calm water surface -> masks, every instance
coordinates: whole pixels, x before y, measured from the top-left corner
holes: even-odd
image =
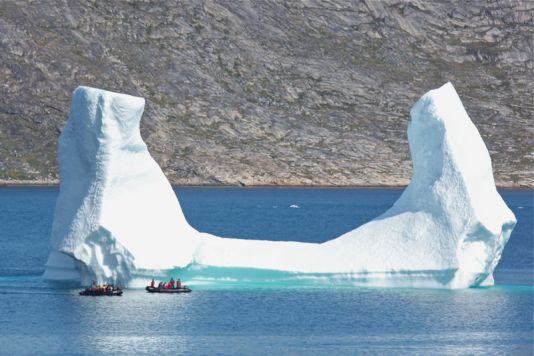
[[[148,295],[143,289],[130,289],[120,298],[91,298],[77,296],[77,286],[50,283],[40,279],[49,251],[48,243],[55,202],[58,192],[57,188],[0,188],[0,345],[0,354],[25,353],[48,354],[68,353],[85,354],[105,352],[118,353],[269,354],[383,353],[390,354],[413,352],[424,354],[533,354],[534,287],[533,210],[534,191],[530,190],[505,190],[500,192],[519,220],[495,273],[496,287],[451,291],[446,290],[357,288],[318,278],[304,283],[281,278],[275,283],[263,283],[261,275],[251,279],[238,273],[229,277],[220,271],[180,271],[194,290],[190,295]],[[244,238],[317,242],[326,241],[362,224],[383,212],[397,199],[402,191],[393,189],[179,188],[177,192],[187,218],[196,229],[220,235]]]

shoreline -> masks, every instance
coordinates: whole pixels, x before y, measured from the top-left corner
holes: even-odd
[[[201,188],[293,188],[297,189],[301,188],[344,189],[370,188],[375,189],[403,189],[407,187],[407,185],[399,184],[381,184],[337,185],[333,184],[329,185],[325,184],[263,184],[255,185],[233,184],[191,184],[175,183],[171,182],[171,186],[174,188],[180,187]],[[37,180],[33,181],[11,180],[0,180],[0,187],[59,187],[59,181],[44,181]],[[521,184],[502,182],[497,182],[495,186],[499,189],[521,189],[530,190],[534,189],[534,185]]]

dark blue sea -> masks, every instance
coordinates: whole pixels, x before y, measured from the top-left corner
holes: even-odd
[[[533,210],[534,190],[501,190],[504,199],[516,215],[518,222],[495,273],[496,286],[492,287],[457,290],[364,288],[338,284],[327,280],[294,281],[281,275],[274,283],[264,283],[261,276],[225,275],[224,271],[198,270],[176,271],[194,291],[186,295],[152,295],[139,288],[127,289],[122,297],[80,297],[78,286],[44,281],[41,277],[49,251],[49,238],[58,188],[2,187],[0,191],[0,354],[146,354],[249,354],[394,354],[412,353],[429,355],[444,354],[496,354],[533,355],[534,287]],[[318,242],[329,240],[370,220],[390,207],[402,191],[397,189],[177,188],[185,216],[195,228],[221,236]]]

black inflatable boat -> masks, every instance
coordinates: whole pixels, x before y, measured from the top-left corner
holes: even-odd
[[[159,288],[147,286],[145,289],[150,293],[190,293],[191,291],[192,290],[185,286],[181,288],[168,288],[170,289],[164,288]]]
[[[114,288],[113,290],[109,290],[100,288],[96,289],[87,288],[84,290],[79,292],[79,295],[84,296],[120,296],[123,294],[123,290],[120,288]]]

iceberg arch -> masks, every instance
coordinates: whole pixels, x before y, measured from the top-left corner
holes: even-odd
[[[497,192],[493,177],[490,157],[482,139],[466,112],[452,84],[448,83],[441,87],[427,92],[412,109],[408,135],[413,164],[413,176],[411,182],[393,207],[375,219],[335,239],[320,244],[299,242],[247,240],[219,237],[197,231],[187,223],[173,189],[160,168],[150,155],[140,135],[139,124],[144,107],[144,99],[87,87],[78,87],[73,94],[68,123],[60,137],[58,151],[61,181],[51,237],[52,251],[47,262],[44,278],[56,280],[75,279],[86,285],[92,280],[126,283],[136,269],[155,270],[184,267],[193,263],[206,266],[255,268],[303,273],[328,273],[352,276],[367,285],[460,288],[493,284],[492,273],[516,223],[515,217]]]

